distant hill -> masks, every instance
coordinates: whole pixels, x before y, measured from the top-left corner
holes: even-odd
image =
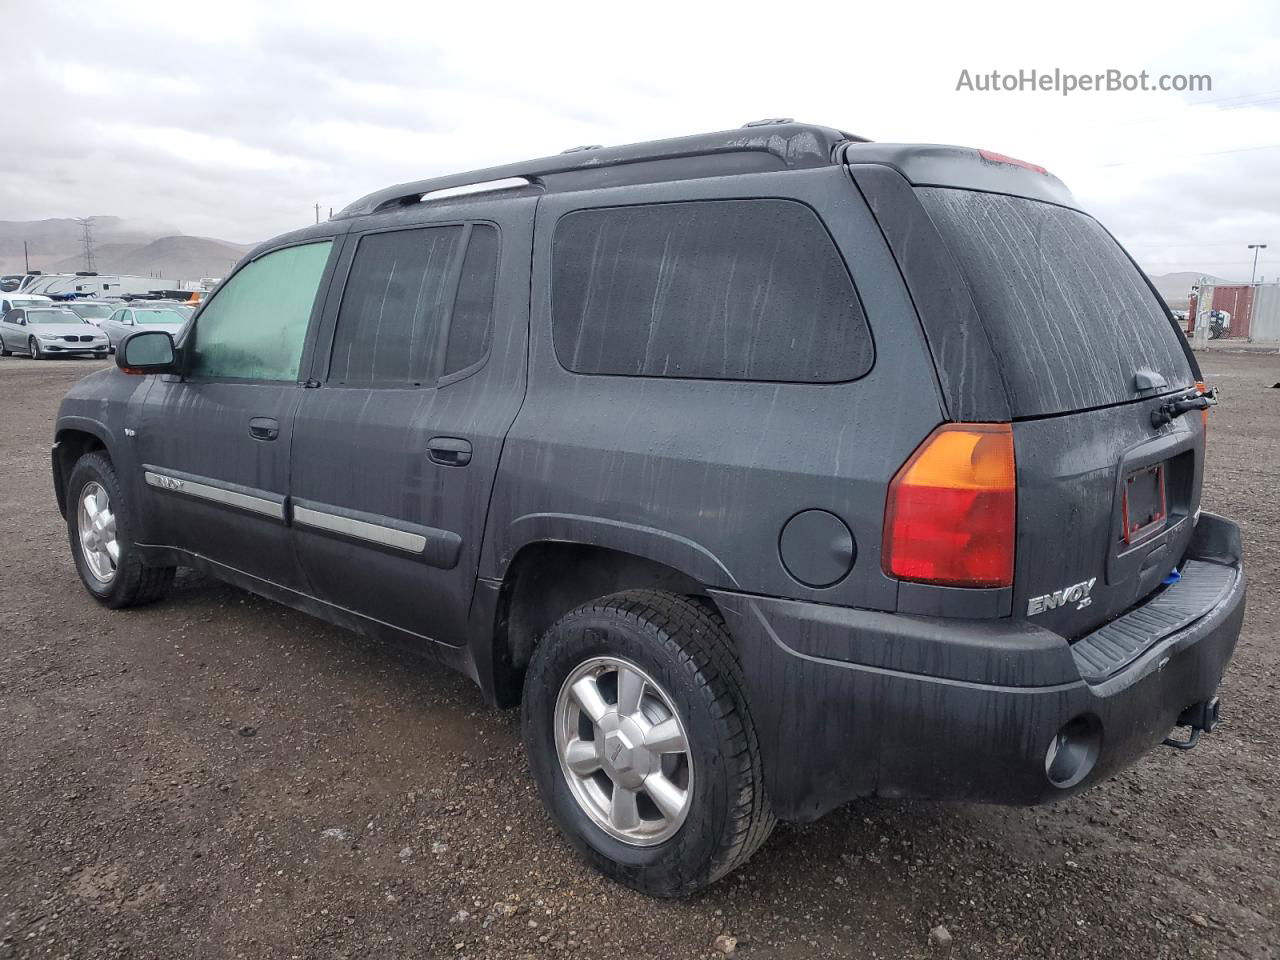
[[[97,215],[92,225],[96,271],[100,273],[128,273],[159,276],[176,281],[197,279],[206,276],[224,276],[251,246],[213,239],[186,236],[169,224]],[[83,229],[75,219],[62,218],[36,221],[0,221],[0,273],[15,273],[24,270],[23,245],[25,240],[31,268],[47,272],[72,272],[84,269]]]
[[[1151,275],[1150,279],[1158,292],[1173,309],[1187,309],[1191,286],[1206,276],[1210,281],[1223,282],[1221,278],[1206,273],[1186,272],[1174,272],[1161,275]]]
[[[204,277],[224,277],[250,247],[212,239],[179,235],[162,237],[145,244],[103,244],[95,249],[95,269],[102,274],[112,273],[162,277],[173,280],[192,280]],[[83,255],[71,255],[49,266],[49,272],[74,272],[83,268]]]

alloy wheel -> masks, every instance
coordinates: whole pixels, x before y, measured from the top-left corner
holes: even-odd
[[[565,680],[555,704],[555,740],[561,768],[576,802],[597,826],[617,839],[635,846],[650,846],[667,840],[679,830],[690,808],[694,772],[686,730],[671,698],[651,677],[633,663],[616,657],[595,657],[579,665]]]
[[[82,487],[77,514],[77,527],[82,554],[86,566],[93,577],[103,584],[110,583],[115,576],[119,557],[119,545],[117,537],[116,520],[105,487],[91,480]]]

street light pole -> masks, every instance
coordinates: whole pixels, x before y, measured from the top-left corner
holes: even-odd
[[[1254,255],[1253,268],[1251,276],[1251,286],[1256,282],[1256,272],[1259,250],[1267,248],[1267,244],[1251,244],[1247,247],[1254,251]]]

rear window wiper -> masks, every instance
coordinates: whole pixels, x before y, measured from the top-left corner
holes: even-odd
[[[1160,427],[1171,422],[1176,418],[1192,410],[1205,410],[1218,403],[1216,387],[1212,387],[1203,392],[1194,391],[1181,397],[1164,401],[1159,407],[1152,411],[1151,418],[1153,426]]]

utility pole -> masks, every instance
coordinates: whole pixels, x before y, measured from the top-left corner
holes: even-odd
[[[316,202],[315,207],[315,220],[316,224],[320,224],[320,204]]]
[[[83,228],[83,241],[85,268],[86,272],[92,272],[95,264],[93,246],[93,240],[91,227],[94,217],[76,218]]]
[[[1253,269],[1251,275],[1251,286],[1256,282],[1256,272],[1259,250],[1267,248],[1267,244],[1251,244],[1247,247],[1254,251]]]
[[[23,240],[24,256],[24,273],[30,274],[30,271],[28,249],[27,241]]]

